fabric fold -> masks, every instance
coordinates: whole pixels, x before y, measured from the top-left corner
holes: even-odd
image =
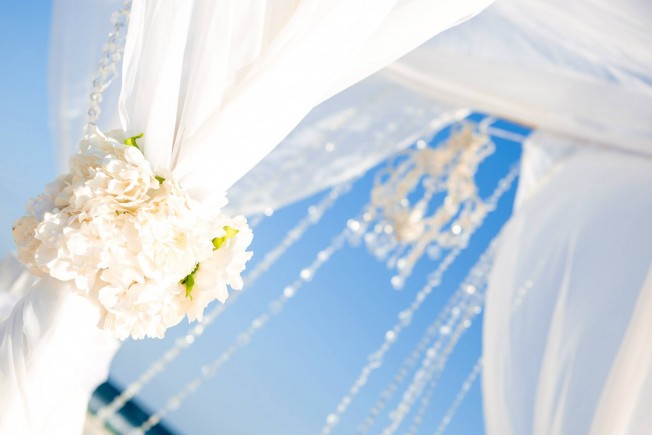
[[[91,302],[75,293],[68,285],[48,276],[37,281],[16,304],[9,317],[0,323],[0,385],[2,389],[0,396],[0,432],[22,434],[70,434],[82,432],[88,401],[92,392],[107,378],[110,361],[118,348],[118,342],[97,328],[99,312]]]

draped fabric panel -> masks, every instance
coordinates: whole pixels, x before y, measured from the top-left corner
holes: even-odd
[[[30,287],[27,282],[16,281],[13,291],[23,295],[13,308],[9,317],[0,323],[0,383],[2,390],[0,397],[0,432],[8,434],[68,434],[81,433],[85,418],[87,403],[93,390],[107,378],[110,362],[118,347],[119,343],[95,327],[99,319],[99,312],[91,302],[75,294],[69,286],[49,277],[39,280]]]
[[[649,351],[652,256],[652,234],[647,227],[652,208],[652,159],[583,144],[579,146],[550,135],[538,134],[526,144],[521,173],[528,181],[520,187],[518,206],[503,232],[489,286],[483,340],[484,367],[483,380],[485,416],[488,434],[644,434],[650,427],[649,413],[642,411],[652,394],[652,359]],[[540,165],[547,154],[549,164]]]
[[[472,16],[490,3],[486,0],[448,1],[329,1],[305,0],[300,2],[268,1],[262,7],[260,1],[231,0],[214,2],[134,2],[123,68],[123,84],[120,102],[121,125],[128,135],[144,133],[143,143],[146,156],[153,164],[171,168],[184,187],[201,197],[226,190],[261,160],[317,105],[327,98],[369,75],[440,32]]]
[[[450,30],[388,68],[386,76],[438,101],[471,107],[564,135],[652,156],[652,55],[648,49],[652,41],[649,29],[652,24],[652,8],[649,2],[642,0],[629,0],[617,2],[603,0],[577,1],[500,0],[475,19]]]

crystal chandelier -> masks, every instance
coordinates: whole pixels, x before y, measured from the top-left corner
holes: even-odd
[[[449,139],[433,147],[428,146],[425,140],[419,140],[414,147],[399,154],[376,176],[370,197],[370,202],[360,221],[351,219],[348,226],[365,244],[372,254],[397,272],[391,280],[393,288],[400,289],[418,261],[426,254],[432,259],[438,259],[442,250],[464,245],[471,231],[486,214],[486,204],[478,194],[475,176],[479,165],[494,152],[495,147],[488,135],[480,132],[476,124],[466,122],[453,126]]]

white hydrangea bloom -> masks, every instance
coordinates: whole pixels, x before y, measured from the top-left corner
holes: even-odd
[[[245,267],[246,263],[254,253],[245,251],[254,237],[252,232],[243,216],[238,216],[234,218],[223,217],[222,224],[222,231],[216,236],[219,238],[227,236],[226,227],[236,232],[233,236],[226,238],[219,248],[212,251],[209,257],[201,262],[195,276],[195,288],[192,293],[193,298],[188,309],[188,319],[193,320],[201,320],[204,308],[211,302],[216,299],[224,303],[228,297],[227,285],[236,290],[242,289],[243,285],[241,274]]]
[[[221,209],[226,203],[225,196],[205,205],[195,202],[181,188],[169,171],[159,169],[153,170],[137,147],[124,144],[120,133],[105,135],[98,131],[80,144],[80,152],[70,159],[70,173],[57,179],[46,188],[46,192],[29,203],[26,215],[17,222],[13,229],[20,261],[28,265],[36,274],[48,274],[60,280],[70,282],[80,293],[97,302],[104,311],[101,327],[111,331],[119,338],[162,337],[167,329],[186,317],[190,320],[201,319],[206,306],[214,300],[225,301],[228,296],[227,286],[237,289],[242,288],[241,273],[252,254],[245,251],[254,237],[243,216],[231,218],[222,213]]]

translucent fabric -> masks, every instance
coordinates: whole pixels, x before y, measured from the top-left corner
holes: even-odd
[[[448,0],[435,2],[420,0],[317,1],[229,1],[210,1],[134,2],[124,56],[120,111],[122,127],[128,136],[143,133],[144,152],[150,163],[171,169],[182,185],[199,198],[227,190],[272,150],[316,105],[381,68],[440,32],[472,16],[489,4],[489,0]]]
[[[652,53],[647,49],[652,43],[649,30],[652,13],[649,2],[638,0],[619,2],[599,0],[575,1],[499,0],[480,15],[439,35],[374,76],[319,107],[275,150],[231,189],[238,202],[236,207],[249,212],[280,206],[342,180],[343,175],[359,174],[398,148],[404,139],[420,129],[411,122],[398,122],[392,133],[382,128],[390,119],[427,121],[406,116],[405,107],[437,117],[427,99],[434,100],[443,112],[447,107],[468,107],[511,119],[536,128],[644,155],[652,155]],[[348,124],[360,126],[354,131],[339,127],[330,131],[322,129],[329,119],[347,110],[356,112]],[[287,172],[303,181],[291,187],[280,188],[275,181],[275,174]],[[396,144],[396,148],[379,146],[371,139],[380,134]],[[319,161],[321,165],[295,165],[297,161]],[[327,142],[336,145],[330,153],[323,152]],[[363,106],[365,101],[375,101],[371,108]],[[396,94],[399,98],[385,98],[388,92]],[[298,146],[296,138],[303,140],[303,147]]]
[[[648,48],[652,43],[652,5],[644,0],[609,1],[605,0],[577,1],[500,0],[478,17],[443,34],[388,68],[387,76],[423,95],[428,95],[440,102],[470,107],[514,120],[533,127],[622,149],[652,155],[652,54]]]
[[[652,211],[652,159],[583,144],[578,145],[550,135],[537,134],[526,144],[522,167],[524,182],[519,187],[518,206],[503,232],[489,286],[483,340],[483,383],[485,416],[488,435],[533,434],[537,435],[588,434],[645,434],[652,426],[648,406],[652,398],[651,305],[652,289],[652,235],[647,225]]]
[[[22,295],[7,318],[0,322],[0,383],[2,390],[0,397],[0,433],[13,434],[68,434],[81,433],[85,418],[88,399],[95,388],[107,378],[110,360],[118,348],[118,343],[96,327],[99,320],[99,312],[91,302],[75,294],[69,286],[49,277],[38,280],[31,280],[24,277],[16,280],[11,290],[4,286],[0,292],[10,291]],[[11,271],[22,270],[14,265]]]

